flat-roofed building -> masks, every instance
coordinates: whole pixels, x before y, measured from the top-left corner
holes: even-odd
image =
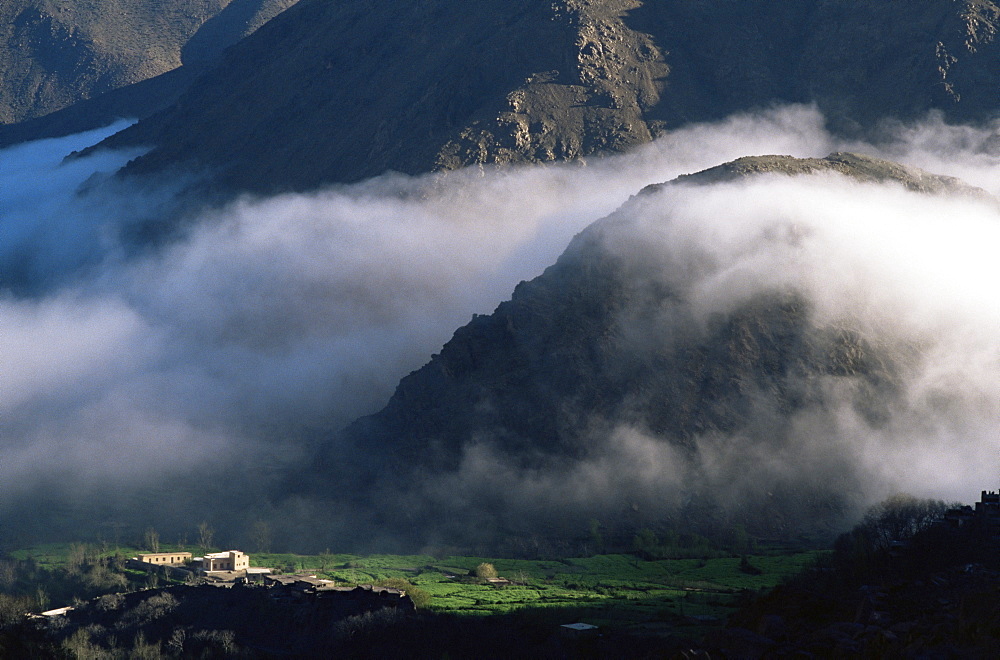
[[[141,553],[137,555],[136,559],[145,563],[160,566],[176,566],[183,565],[192,560],[192,553],[188,552],[164,552],[162,553]]]
[[[241,551],[237,550],[231,550],[224,552],[207,554],[203,557],[201,567],[204,572],[222,571],[246,571],[250,566],[249,556]]]

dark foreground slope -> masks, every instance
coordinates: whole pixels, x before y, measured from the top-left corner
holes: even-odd
[[[717,223],[719,235],[739,230],[738,207],[762,192],[738,188],[743,182],[810,179],[814,186],[887,184],[922,195],[948,194],[982,200],[987,195],[958,181],[854,154],[834,154],[822,160],[774,156],[747,158],[644,190],[613,215],[580,232],[557,262],[536,279],[519,284],[510,301],[461,328],[427,365],[403,379],[385,409],[355,423],[321,450],[311,487],[316,494],[373,508],[387,528],[452,539],[490,534],[563,534],[586,529],[588,518],[620,530],[662,525],[711,533],[740,523],[761,536],[784,536],[835,529],[880,485],[871,483],[862,444],[852,448],[852,434],[885,434],[905,405],[906,380],[920,362],[923,348],[916,340],[872,330],[873,323],[823,311],[792,262],[817,231],[806,217],[771,217],[745,241],[752,259],[730,263],[673,226],[673,216],[704,191],[728,184],[733,196]],[[761,273],[747,265],[774,252],[780,256]],[[789,269],[788,279],[770,281],[771,271]]]
[[[897,658],[938,657],[985,658],[995,657],[1000,639],[1000,607],[995,596],[1000,586],[995,510],[979,504],[945,512],[944,503],[897,500],[880,509],[882,515],[870,515],[850,532],[839,537],[830,558],[744,607],[730,619],[726,630],[716,631],[709,645],[722,657],[784,657],[793,656]],[[929,505],[939,511],[923,520],[899,515],[908,507]],[[910,528],[906,529],[893,524],[903,519]]]
[[[1000,106],[1000,47],[993,41],[1000,12],[989,0],[924,0],[910,3],[846,0],[811,1],[717,0],[712,2],[613,0],[506,0],[393,2],[305,0],[239,45],[171,109],[109,140],[108,145],[156,145],[156,150],[129,166],[133,173],[153,172],[181,164],[209,168],[229,188],[269,191],[310,188],[325,182],[359,180],[391,170],[416,173],[483,163],[540,162],[620,151],[684,123],[709,120],[779,102],[816,102],[840,133],[871,132],[882,118],[912,119],[936,108],[953,120],[978,121],[996,117]]]

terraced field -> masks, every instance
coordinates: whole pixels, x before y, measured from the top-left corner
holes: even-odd
[[[815,562],[822,552],[773,549],[769,552],[746,556],[646,561],[629,554],[611,554],[580,558],[524,560],[466,556],[318,554],[312,555],[258,553],[251,555],[252,565],[270,567],[282,572],[309,572],[345,585],[370,583],[400,578],[430,595],[428,608],[437,612],[476,616],[522,612],[561,619],[573,618],[597,625],[657,625],[664,622],[710,625],[729,616],[745,593],[766,590]],[[54,574],[66,565],[75,547],[79,554],[80,546],[60,544],[39,546],[10,553],[13,558],[32,561]],[[477,565],[490,562],[508,583],[492,584],[473,575]],[[103,549],[101,553],[131,555],[139,551],[132,548]],[[163,550],[178,549],[166,545]]]
[[[349,585],[400,577],[432,595],[429,608],[439,611],[473,615],[502,614],[525,608],[574,608],[597,625],[625,618],[638,621],[700,616],[723,618],[732,610],[742,592],[768,589],[816,561],[821,551],[794,551],[749,556],[742,569],[740,557],[646,561],[624,554],[599,555],[587,558],[540,560],[496,559],[466,556],[445,557],[380,555],[374,556],[337,555],[317,556],[256,554],[252,561],[261,565],[316,571],[321,576]],[[493,563],[499,575],[511,582],[506,585],[494,586],[469,574],[482,562]]]

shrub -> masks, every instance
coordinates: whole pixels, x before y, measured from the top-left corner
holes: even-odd
[[[100,597],[96,601],[96,606],[98,610],[104,612],[117,610],[121,608],[125,600],[123,595],[119,594],[111,594]]]
[[[478,565],[474,570],[474,575],[480,579],[498,578],[498,574],[493,564],[484,562]]]
[[[739,566],[739,570],[743,573],[749,575],[760,575],[764,572],[761,569],[751,564],[745,554],[741,559]]]
[[[432,596],[430,593],[415,586],[407,580],[403,578],[386,578],[375,582],[375,586],[391,588],[403,590],[411,599],[417,609],[425,609],[429,606]]]

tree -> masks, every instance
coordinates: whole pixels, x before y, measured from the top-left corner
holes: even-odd
[[[252,540],[256,548],[257,552],[265,553],[269,553],[271,549],[271,532],[269,524],[263,520],[258,520],[253,524],[251,532]]]
[[[174,629],[170,639],[167,643],[170,651],[178,656],[182,656],[184,649],[184,644],[186,640],[186,632],[182,626]]]
[[[74,543],[70,545],[66,563],[66,570],[69,575],[77,575],[81,573],[87,558],[87,547],[83,544]]]
[[[19,620],[27,613],[32,610],[35,604],[30,596],[24,595],[9,595],[4,593],[0,593],[0,628],[10,623],[13,623]]]
[[[158,553],[160,550],[160,538],[158,532],[152,527],[148,527],[144,534],[143,545],[153,553]]]
[[[862,521],[850,531],[839,536],[834,545],[833,563],[841,575],[855,581],[871,580],[885,574],[889,567],[889,551],[895,541],[908,541],[920,532],[928,528],[948,510],[959,505],[946,503],[940,500],[920,499],[908,494],[896,494],[869,508]]]
[[[320,571],[326,573],[327,568],[330,563],[332,559],[332,555],[327,547],[319,556],[320,566]]]
[[[601,532],[601,524],[599,520],[595,519],[591,519],[589,522],[589,541],[593,544],[594,550],[597,554],[604,552],[605,546],[603,535]]]
[[[47,610],[49,603],[49,595],[43,587],[39,585],[36,589],[35,599],[37,604],[38,611],[43,611]]]
[[[8,587],[14,584],[18,578],[17,563],[13,560],[0,559],[0,587]]]
[[[948,510],[959,505],[948,504],[941,500],[920,499],[908,494],[898,493],[869,508],[858,528],[868,538],[874,549],[887,550],[894,541],[904,541],[910,539],[918,532],[928,527]]]
[[[198,526],[198,543],[203,553],[207,553],[212,549],[214,537],[214,531],[207,521],[203,521]]]
[[[157,660],[162,657],[161,648],[160,643],[151,640],[147,641],[142,631],[136,634],[131,651],[129,653],[129,657],[136,660]]]
[[[493,564],[484,562],[479,564],[474,570],[474,575],[480,579],[498,578],[498,574]]]
[[[86,629],[79,629],[73,635],[62,642],[62,649],[72,658],[94,658],[107,657],[101,648],[93,642],[90,631]]]
[[[659,541],[655,533],[650,529],[646,528],[642,528],[635,536],[633,540],[634,551],[644,559],[654,559],[659,558],[661,549]]]

